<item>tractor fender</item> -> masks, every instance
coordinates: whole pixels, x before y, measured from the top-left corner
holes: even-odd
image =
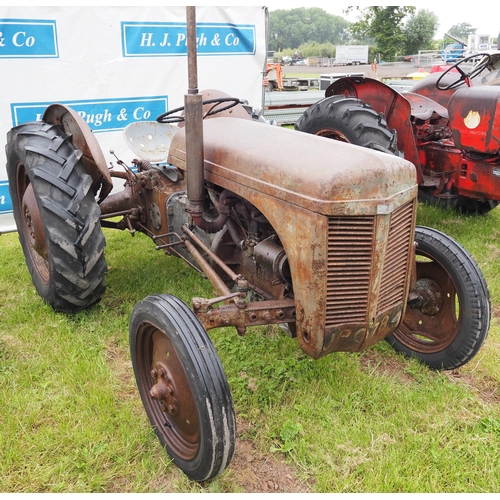
[[[343,77],[334,82],[325,90],[325,97],[336,95],[344,95],[348,97],[354,97],[370,105],[375,111],[384,115],[389,129],[397,131],[397,139],[398,149],[404,153],[404,157],[415,165],[417,173],[417,182],[421,182],[423,178],[422,169],[416,145],[411,121],[412,113],[410,102],[401,94],[391,87],[378,80],[365,77]]]
[[[95,194],[99,193],[99,202],[105,199],[107,195],[111,192],[113,185],[109,171],[103,154],[99,144],[89,126],[77,112],[68,106],[60,104],[51,104],[46,109],[43,115],[42,120],[53,125],[58,125],[62,127],[64,132],[72,136],[73,145],[83,153],[82,160],[87,172],[91,176],[93,183],[93,189]]]

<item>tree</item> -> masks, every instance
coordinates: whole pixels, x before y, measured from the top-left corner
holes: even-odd
[[[305,43],[310,42],[316,42],[320,44],[329,42],[333,44],[344,43],[348,40],[348,32],[349,22],[339,16],[332,15],[319,8],[297,8],[289,10],[281,9],[275,11],[271,11],[269,17],[269,29],[270,33],[269,42],[269,50],[282,51],[287,48],[296,48]]]
[[[465,22],[466,23],[460,23],[452,26],[447,32],[448,33],[464,40],[468,40],[468,35],[476,33],[477,29],[472,27],[470,24]]]
[[[423,9],[418,11],[416,14],[411,15],[407,22],[404,26],[402,30],[405,40],[403,47],[403,54],[417,54],[419,50],[429,50],[433,49],[433,40],[439,25],[437,15],[431,11]]]
[[[372,37],[375,41],[379,52],[382,59],[392,61],[398,53],[402,52],[405,42],[405,37],[402,22],[405,17],[414,13],[416,9],[412,6],[372,6],[370,7],[355,7],[360,13],[356,22],[351,24],[351,31],[353,35],[363,38],[367,37]],[[350,11],[354,7],[348,7],[346,11]]]

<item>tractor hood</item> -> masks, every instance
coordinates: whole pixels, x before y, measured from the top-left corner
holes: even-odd
[[[203,128],[205,180],[240,194],[248,190],[261,193],[324,215],[374,215],[393,211],[390,204],[394,201],[397,205],[415,197],[417,190],[415,167],[409,162],[398,157],[326,138],[248,120],[222,117],[205,120]],[[183,128],[179,128],[172,141],[168,161],[182,170],[186,170],[185,133]]]

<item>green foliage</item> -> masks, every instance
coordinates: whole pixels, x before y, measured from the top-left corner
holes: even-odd
[[[434,38],[439,24],[437,16],[433,12],[423,9],[425,10],[420,10],[415,14],[411,15],[407,22],[404,26],[402,30],[404,37],[404,42],[402,50],[402,55],[418,54],[418,50],[432,50],[434,47]]]
[[[463,22],[452,26],[447,32],[448,33],[453,35],[466,41],[468,40],[468,35],[476,33],[477,29],[473,28],[471,24],[467,22]],[[453,39],[449,38],[447,39],[453,41]]]
[[[437,50],[440,45],[434,38],[439,26],[437,15],[430,10],[424,9],[416,11],[416,7],[408,6],[374,6],[370,7],[347,7],[345,13],[355,10],[359,13],[357,21],[350,23],[341,17],[332,15],[319,8],[299,8],[287,10],[283,9],[270,12],[270,29],[269,50],[277,51],[276,60],[285,55],[293,55],[298,49],[304,57],[334,57],[335,45],[350,44],[368,44],[376,47],[370,53],[370,61],[376,56],[386,61],[394,61],[398,55],[417,54],[419,50]],[[477,32],[467,21],[452,26],[447,32],[467,41],[468,35]],[[450,37],[444,41],[453,41]]]
[[[356,7],[359,13],[358,19],[355,23],[351,24],[351,31],[355,36],[364,37],[368,36],[373,38],[377,46],[377,50],[382,60],[389,61],[395,60],[395,56],[400,53],[403,49],[405,41],[405,36],[403,32],[402,24],[405,17],[415,12],[415,7],[405,6],[373,6],[371,7]]]
[[[303,44],[310,42],[338,44],[348,41],[348,29],[349,23],[339,16],[329,14],[322,9],[314,7],[315,8],[297,8],[289,10],[282,9],[270,12],[269,19],[269,50],[281,52],[287,49],[296,49]]]
[[[336,46],[328,42],[320,44],[317,42],[309,42],[301,45],[296,49],[286,49],[281,52],[275,53],[274,58],[276,62],[277,62],[285,56],[293,56],[296,51],[297,51],[301,54],[303,58],[314,57],[327,58],[331,58],[335,56]]]
[[[270,448],[270,452],[274,453],[278,451],[284,453],[288,453],[294,449],[295,445],[295,438],[303,432],[303,428],[302,424],[293,421],[287,420],[284,424],[279,434],[280,442],[277,446],[273,444]]]

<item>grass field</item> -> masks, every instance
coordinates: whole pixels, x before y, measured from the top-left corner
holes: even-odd
[[[257,328],[240,338],[232,328],[209,331],[229,379],[240,430],[237,459],[222,476],[207,484],[191,483],[173,466],[151,430],[136,389],[128,348],[128,319],[135,303],[151,293],[169,292],[189,303],[192,296],[211,296],[211,284],[179,260],[156,251],[147,237],[105,230],[109,271],[105,296],[96,307],[73,316],[58,314],[40,300],[32,285],[16,234],[0,235],[0,427],[0,492],[234,492],[266,490],[267,479],[284,471],[278,491],[323,492],[496,492],[500,490],[500,366],[499,359],[500,327],[500,208],[483,217],[466,217],[435,208],[419,206],[418,223],[445,231],[463,244],[476,259],[488,281],[494,314],[489,335],[479,354],[468,365],[452,372],[433,372],[415,361],[400,357],[384,342],[360,354],[337,353],[315,361],[304,355],[295,342],[273,327]],[[268,465],[266,471],[253,478],[257,458]]]

